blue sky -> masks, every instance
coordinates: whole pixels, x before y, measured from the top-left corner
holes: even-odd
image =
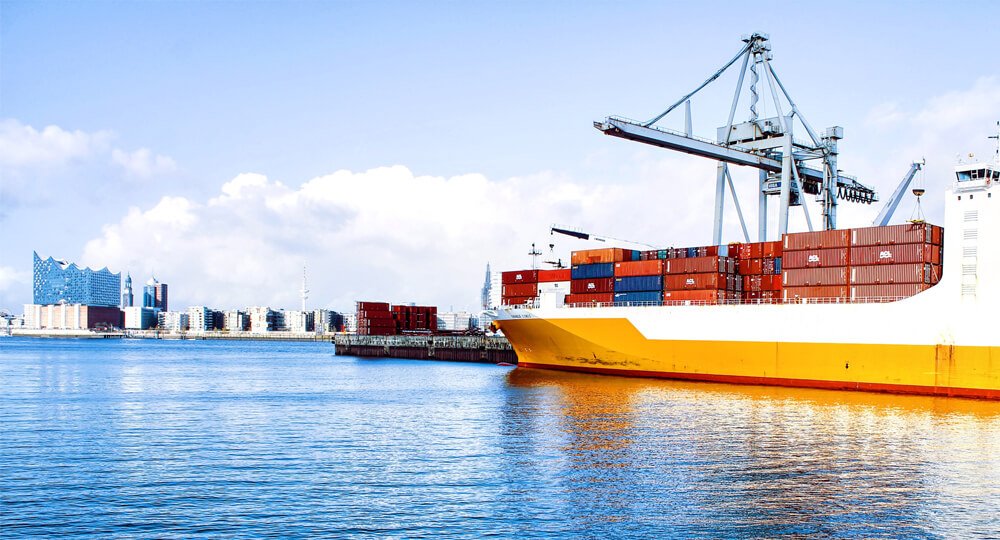
[[[363,298],[474,308],[487,259],[502,267],[524,267],[530,243],[548,244],[547,225],[564,222],[608,235],[665,244],[704,244],[710,240],[714,164],[601,136],[590,124],[610,114],[650,118],[704,79],[738,50],[741,34],[769,32],[779,74],[813,127],[845,126],[840,165],[888,195],[913,159],[927,157],[928,214],[939,222],[939,195],[958,153],[993,151],[985,138],[1000,115],[1000,72],[992,23],[1000,14],[997,2],[847,2],[819,4],[746,3],[588,2],[0,2],[0,12],[0,168],[0,307],[17,312],[30,298],[31,251],[131,273],[140,282],[151,273],[171,285],[172,299],[183,305],[295,307],[302,265],[310,268],[311,305],[344,309]],[[694,102],[695,130],[708,137],[724,122],[736,80],[721,79]],[[879,208],[844,210],[844,225],[863,225]],[[558,239],[559,254],[588,246]],[[733,222],[726,237],[737,239]]]

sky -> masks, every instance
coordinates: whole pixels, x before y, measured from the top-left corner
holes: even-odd
[[[170,286],[171,308],[202,305],[224,310],[260,305],[297,310],[305,266],[311,307],[352,312],[356,299],[434,305],[444,310],[477,310],[485,270],[530,268],[533,242],[549,258],[568,260],[569,251],[604,245],[548,234],[553,223],[659,247],[710,244],[716,163],[602,135],[591,124],[610,115],[650,119],[710,76],[739,50],[741,36],[759,31],[770,35],[774,67],[812,127],[843,126],[839,166],[888,197],[914,160],[925,159],[923,210],[930,222],[943,222],[942,198],[958,156],[991,156],[1000,107],[1000,66],[995,33],[986,21],[1000,20],[1000,2],[921,2],[753,3],[565,1],[505,2],[262,2],[64,2],[0,0],[0,309],[19,314],[31,300],[32,252],[131,275],[138,285],[153,276]],[[710,138],[727,119],[737,75],[731,70],[691,100],[694,134]],[[755,171],[735,167],[733,174],[751,232],[756,230]],[[881,207],[842,204],[840,227],[868,225]],[[725,241],[743,239],[731,204],[727,207]],[[658,125],[681,129],[684,116],[672,113]],[[895,222],[911,217],[914,201],[901,202]],[[805,230],[800,209],[793,209],[792,230]],[[746,120],[748,112],[742,101],[736,120]]]

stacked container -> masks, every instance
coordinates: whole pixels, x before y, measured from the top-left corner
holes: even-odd
[[[501,273],[502,290],[501,301],[503,305],[521,305],[531,301],[538,296],[539,270],[519,270],[517,271],[509,271]]]
[[[770,303],[781,299],[782,284],[781,275],[783,249],[781,241],[748,243],[730,245],[730,250],[737,255],[738,272],[742,282],[741,299],[746,302],[759,302]]]
[[[610,303],[614,301],[614,264],[623,260],[574,265],[571,270],[571,294],[566,297],[566,304],[579,304]],[[600,251],[614,252],[614,257],[624,257],[624,253],[631,255],[631,251],[616,248],[607,250],[588,250],[589,252]],[[578,252],[573,252],[573,260],[582,260],[577,257]]]
[[[437,328],[437,307],[431,306],[405,306],[393,305],[391,309],[396,328],[397,333],[418,332],[434,332]]]
[[[849,274],[850,294],[851,300],[878,301],[890,301],[911,296],[929,288],[940,280],[943,232],[941,227],[924,223],[909,223],[895,226],[862,228],[851,230],[851,268]]]
[[[538,295],[547,294],[553,294],[560,295],[564,297],[570,293],[571,283],[571,269],[555,269],[551,270],[538,270]]]
[[[713,304],[737,299],[737,267],[735,259],[727,256],[697,256],[701,248],[688,248],[687,254],[695,253],[696,256],[664,260],[663,299],[665,303],[694,301]]]
[[[397,333],[396,328],[396,324],[389,304],[381,302],[359,302],[356,303],[356,308],[358,329],[357,331],[359,335],[394,335]]]
[[[658,304],[662,301],[663,289],[663,277],[664,261],[659,259],[641,260],[641,253],[640,260],[625,262],[614,263],[614,297],[613,301],[617,304],[645,304],[649,303]]]
[[[824,231],[786,234],[783,238],[782,277],[784,302],[792,302],[809,299],[822,299],[836,301],[845,301],[850,298],[849,283],[851,230],[830,230]]]

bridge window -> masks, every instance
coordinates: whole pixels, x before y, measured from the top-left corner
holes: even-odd
[[[960,171],[956,173],[959,182],[963,182],[971,180],[971,173],[968,171]]]

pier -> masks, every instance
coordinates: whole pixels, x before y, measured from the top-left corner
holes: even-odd
[[[334,337],[335,354],[348,356],[439,360],[496,364],[501,363],[517,364],[517,355],[505,337],[408,335],[396,336],[369,336],[341,334]]]

